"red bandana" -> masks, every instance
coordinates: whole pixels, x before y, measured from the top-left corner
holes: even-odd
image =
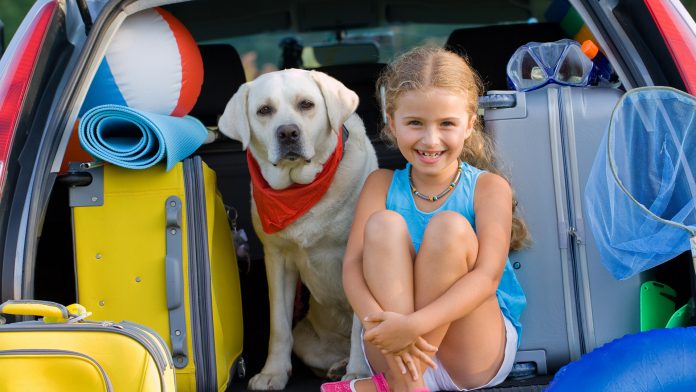
[[[333,153],[324,164],[323,168],[312,183],[306,184],[296,184],[281,190],[272,189],[262,176],[258,163],[247,149],[247,159],[251,179],[253,196],[264,232],[271,234],[284,229],[310,209],[323,197],[331,184],[342,157],[343,149],[343,141],[340,134],[336,148]],[[342,134],[348,134],[344,126]]]

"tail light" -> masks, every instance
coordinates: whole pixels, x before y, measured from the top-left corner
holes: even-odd
[[[650,0],[644,0],[661,34],[667,45],[672,57],[674,60],[687,90],[691,94],[696,94],[696,27],[694,27],[694,22],[690,15],[680,3],[676,1]]]
[[[0,197],[4,188],[7,172],[7,164],[27,90],[51,20],[54,13],[58,9],[56,0],[51,0],[37,3],[22,24],[12,41],[0,64],[0,181]]]

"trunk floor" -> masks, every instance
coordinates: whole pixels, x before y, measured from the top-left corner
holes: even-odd
[[[293,355],[293,373],[284,391],[291,392],[319,391],[321,385],[325,380],[315,375]],[[482,391],[499,392],[541,392],[551,381],[554,376],[540,376],[521,380],[507,380],[501,384],[492,388],[482,389]],[[247,388],[248,379],[254,374],[247,374],[247,378],[243,380],[234,379],[227,391],[242,392],[252,391]]]

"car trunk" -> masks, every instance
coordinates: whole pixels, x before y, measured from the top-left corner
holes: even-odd
[[[33,105],[37,108],[25,115],[34,117],[33,124],[27,124],[25,141],[18,141],[16,155],[13,165],[23,167],[16,178],[9,179],[2,203],[3,227],[25,227],[22,222],[29,218],[31,228],[24,232],[4,232],[5,249],[2,273],[2,298],[7,299],[19,296],[70,304],[76,301],[74,250],[69,193],[70,184],[58,173],[67,141],[88,86],[85,81],[92,77],[112,31],[106,27],[122,18],[120,11],[138,1],[114,2],[108,4],[84,47],[90,50],[78,56],[62,49],[70,48],[61,24],[56,24],[56,39],[65,41],[51,46],[55,48],[48,53],[39,70],[55,67],[57,71],[41,73],[44,77],[33,86]],[[267,352],[269,329],[268,293],[262,247],[252,228],[250,213],[250,186],[245,153],[238,142],[222,138],[195,151],[217,174],[218,187],[226,204],[238,212],[237,226],[249,235],[250,259],[238,259],[244,315],[244,351],[247,379],[262,369]],[[598,35],[609,50],[612,62],[617,65],[627,87],[633,87],[647,83],[668,84],[685,88],[673,62],[666,58],[666,47],[648,34],[629,31],[631,38],[637,43],[638,55],[618,40],[616,30],[596,27]],[[381,118],[374,95],[374,82],[383,64],[352,64],[346,67],[325,67],[319,69],[336,77],[359,94],[361,102],[358,113],[363,117],[378,155],[380,167],[392,169],[403,167],[405,162],[399,153],[379,138]],[[243,31],[250,22],[233,16],[224,3],[211,1],[195,5],[173,5],[167,8],[185,22],[204,47],[214,43],[221,25],[231,23],[230,31]],[[658,279],[675,287],[683,300],[689,297],[688,280],[684,279],[688,265],[688,257],[681,257],[648,273],[644,279]],[[231,93],[220,99],[216,81],[206,80],[210,85],[207,91],[205,87],[200,99],[207,102],[196,109],[207,126],[216,126],[216,120]],[[286,390],[295,391],[317,389],[323,380],[293,356],[293,374]],[[491,390],[520,391],[539,391],[551,381],[555,367],[548,374],[508,381]],[[620,1],[613,14],[625,28],[636,21],[646,22],[645,8],[628,1]],[[602,8],[593,3],[579,2],[577,6],[583,15],[606,19]],[[52,91],[66,89],[55,102],[44,102],[38,92],[44,89]],[[299,298],[295,318],[300,317],[309,297],[306,290],[298,289]],[[282,14],[275,18],[268,18],[254,28],[277,28],[271,23],[287,23]],[[70,75],[58,76],[57,72],[65,68],[69,57],[80,64]],[[22,282],[18,285],[15,259],[24,258]],[[413,8],[393,8],[396,16],[408,17]],[[232,390],[246,390],[246,380],[234,380]],[[210,70],[210,77],[226,77],[227,67],[220,70]],[[478,36],[484,54],[470,54],[475,59],[486,54],[485,36]],[[365,1],[362,8],[353,3],[350,9],[372,9],[373,3]],[[61,112],[48,119],[49,108],[55,105]],[[303,1],[295,12],[311,12]],[[481,69],[482,73],[505,72],[501,69]],[[357,17],[360,23],[374,23],[363,16]],[[314,19],[306,28],[321,27]],[[650,77],[646,78],[642,73],[646,68]],[[220,13],[215,16],[214,7],[219,7]]]

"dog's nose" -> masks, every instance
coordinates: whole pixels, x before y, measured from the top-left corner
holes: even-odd
[[[276,137],[280,143],[294,143],[298,141],[300,136],[300,130],[297,125],[293,124],[280,125],[276,130]]]

